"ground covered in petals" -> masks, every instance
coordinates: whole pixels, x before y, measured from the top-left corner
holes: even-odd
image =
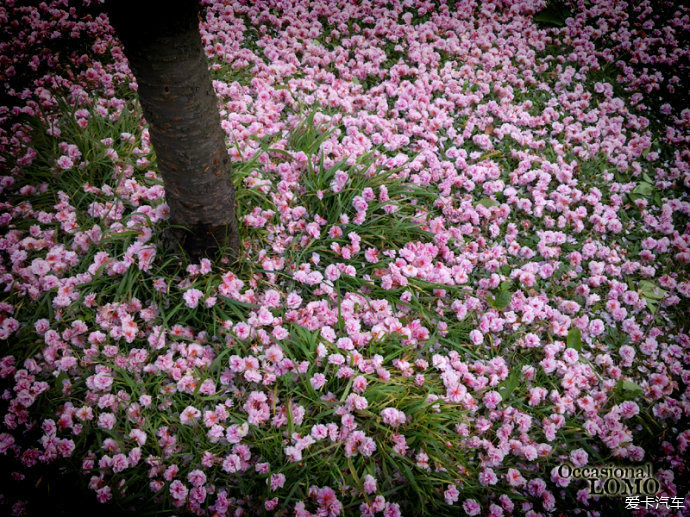
[[[201,28],[233,165],[243,246],[239,260],[190,263],[161,241],[169,213],[131,72],[100,4],[4,1],[0,6],[0,379],[1,513],[32,514],[40,500],[81,494],[79,484],[58,484],[74,475],[94,500],[138,513],[216,515],[541,515],[630,513],[624,497],[599,498],[581,481],[563,477],[557,466],[651,465],[659,482],[655,514],[689,513],[687,457],[690,440],[690,313],[690,112],[688,105],[690,10],[672,2],[576,2],[564,5],[515,0],[439,2],[423,1],[203,2]]]

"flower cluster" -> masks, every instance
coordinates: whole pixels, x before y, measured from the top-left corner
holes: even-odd
[[[44,465],[75,463],[99,502],[121,499],[197,515],[459,515],[548,515],[558,511],[615,512],[613,505],[558,474],[559,463],[652,462],[664,497],[688,498],[686,457],[690,440],[690,341],[686,321],[690,303],[690,150],[690,110],[681,104],[689,63],[690,10],[672,2],[573,2],[562,28],[538,23],[541,4],[529,1],[251,2],[204,0],[200,27],[237,185],[243,247],[239,261],[187,263],[160,243],[170,213],[127,61],[100,5],[55,0],[32,5],[9,1],[0,8],[0,80],[6,93],[0,102],[0,288],[1,457],[10,467],[3,482],[37,486]],[[32,507],[8,492],[0,498],[18,516]]]

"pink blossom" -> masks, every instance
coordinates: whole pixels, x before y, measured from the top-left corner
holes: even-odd
[[[272,492],[278,489],[283,487],[286,479],[284,474],[279,473],[271,475],[270,480],[270,488]]]
[[[326,380],[325,376],[323,374],[317,373],[310,380],[310,382],[313,388],[317,390],[319,389],[325,384]]]
[[[195,288],[186,290],[183,296],[184,300],[187,307],[192,308],[196,308],[200,300],[203,296],[203,292]]]
[[[201,415],[201,411],[196,408],[192,406],[187,406],[180,414],[180,422],[184,425],[191,425],[195,423],[199,419]]]
[[[73,167],[74,163],[70,157],[63,155],[57,159],[56,163],[59,168],[63,170],[67,170]]]
[[[470,339],[474,345],[478,345],[482,343],[484,338],[483,337],[482,333],[478,330],[475,329],[470,332]]]
[[[481,508],[479,504],[476,500],[472,499],[466,499],[463,504],[463,509],[467,515],[472,516],[480,514]]]
[[[484,395],[483,400],[484,404],[487,408],[492,409],[496,408],[499,403],[501,402],[502,398],[500,394],[494,390],[489,392]]]
[[[187,487],[179,480],[174,480],[170,485],[170,493],[173,499],[178,500],[182,500],[182,501],[186,499],[189,491]]]
[[[372,475],[366,474],[363,479],[363,487],[366,493],[371,494],[375,493],[377,489],[377,485],[376,480]]]
[[[398,427],[406,422],[406,418],[405,414],[401,411],[391,407],[387,407],[381,411],[381,415],[384,422],[385,423],[393,427]]]
[[[112,429],[115,424],[116,420],[114,413],[105,412],[100,414],[98,420],[98,426],[105,429]]]
[[[458,501],[459,496],[459,492],[455,485],[449,485],[444,492],[444,497],[446,504],[451,505]]]

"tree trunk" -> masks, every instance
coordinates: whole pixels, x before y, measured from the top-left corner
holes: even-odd
[[[138,94],[149,129],[152,146],[157,156],[159,171],[163,179],[172,226],[183,226],[186,230],[174,228],[172,233],[191,257],[209,256],[219,249],[224,249],[236,257],[240,245],[235,214],[235,193],[231,178],[230,165],[217,104],[199,31],[198,2],[193,0],[110,0],[107,7],[110,20],[123,44],[123,48],[138,85]]]

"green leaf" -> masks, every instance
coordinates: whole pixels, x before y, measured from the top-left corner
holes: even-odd
[[[416,495],[421,496],[421,491],[419,486],[417,483],[415,476],[404,461],[398,464],[404,469],[404,475],[412,487],[413,490]]]
[[[662,289],[652,282],[648,280],[641,280],[638,286],[642,295],[645,299],[654,301],[658,301],[662,299],[666,296],[667,292],[663,289]]]
[[[494,298],[489,300],[492,307],[498,310],[500,310],[508,306],[511,301],[512,296],[512,292],[502,290],[497,293]]]
[[[641,181],[632,191],[632,194],[637,194],[642,196],[647,197],[651,196],[654,191],[654,185],[645,181]]]
[[[484,208],[489,208],[494,206],[498,206],[499,204],[498,202],[490,198],[482,198],[481,200],[477,202],[477,206],[480,205],[486,207]]]
[[[620,397],[625,400],[632,400],[644,396],[644,389],[637,384],[631,381],[620,379],[617,384],[614,391]]]
[[[647,308],[650,312],[654,313],[656,311],[657,303],[659,302],[645,298],[644,301]]]
[[[582,346],[582,340],[580,328],[574,327],[570,329],[567,335],[566,343],[568,348],[574,349],[581,352]]]
[[[508,398],[517,387],[520,384],[522,375],[521,368],[513,367],[511,374],[503,381],[497,386],[497,390],[505,402]]]
[[[536,23],[539,23],[559,27],[565,26],[565,20],[572,15],[567,8],[558,2],[550,2],[548,6],[535,14],[533,18]]]

